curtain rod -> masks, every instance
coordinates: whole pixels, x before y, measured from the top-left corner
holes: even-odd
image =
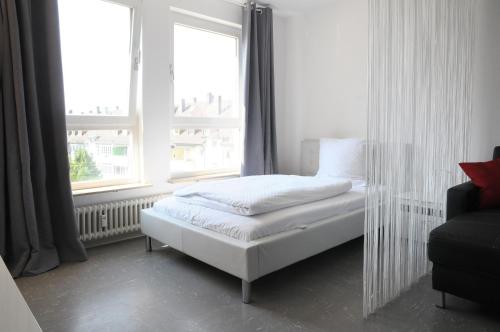
[[[254,4],[259,8],[273,8],[268,4],[260,4],[254,1],[247,1],[242,3],[241,1],[235,0],[223,0],[223,1],[231,3],[244,8],[248,6],[248,4]]]

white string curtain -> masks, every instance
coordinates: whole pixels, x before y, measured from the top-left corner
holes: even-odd
[[[427,241],[430,230],[445,222],[446,192],[448,188],[465,180],[457,165],[461,161],[467,159],[471,110],[474,27],[474,0],[369,0],[369,104],[368,135],[368,177],[367,212],[365,226],[364,271],[364,313],[365,317],[394,298],[430,271],[430,264],[427,258]]]

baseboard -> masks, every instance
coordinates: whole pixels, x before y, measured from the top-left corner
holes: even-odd
[[[140,232],[134,232],[126,234],[118,235],[102,239],[83,242],[84,246],[88,249],[106,245],[112,244],[129,240],[139,238],[144,236],[145,235]]]

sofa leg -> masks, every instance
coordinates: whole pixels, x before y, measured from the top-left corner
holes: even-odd
[[[441,305],[436,305],[436,307],[442,309],[446,309],[446,294],[445,292],[441,292]]]
[[[251,283],[244,280],[242,280],[242,302],[246,304],[250,303],[251,293]]]
[[[145,238],[145,242],[146,250],[147,252],[151,252],[152,250],[152,244],[151,237],[147,236]]]

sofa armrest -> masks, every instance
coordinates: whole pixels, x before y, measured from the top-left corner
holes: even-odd
[[[498,147],[495,147],[493,156],[493,160],[500,158],[500,146],[496,146]]]
[[[448,189],[447,194],[447,220],[449,220],[460,214],[470,211],[477,210],[479,205],[479,188],[475,186],[472,182],[467,182]]]

